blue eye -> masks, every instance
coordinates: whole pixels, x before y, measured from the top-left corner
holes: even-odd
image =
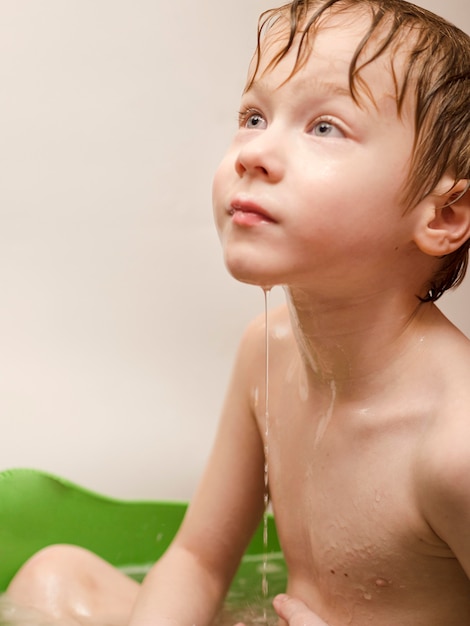
[[[248,128],[256,128],[260,127],[263,123],[264,121],[263,119],[260,115],[256,114],[252,114],[247,120],[245,126]]]
[[[344,138],[343,132],[334,124],[332,122],[325,120],[320,120],[319,122],[315,123],[312,129],[313,134],[318,137]]]
[[[266,128],[266,122],[262,115],[258,112],[251,110],[243,111],[239,114],[239,125],[244,128],[251,129],[262,129]]]

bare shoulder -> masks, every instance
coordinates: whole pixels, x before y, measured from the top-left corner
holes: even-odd
[[[443,479],[463,463],[470,465],[470,341],[455,328],[451,328],[443,337],[438,339],[435,347],[427,362],[427,375],[432,386],[435,402],[435,412],[426,429],[425,444],[426,454],[423,458],[427,471],[437,472]]]
[[[442,343],[438,343],[435,361],[440,363],[438,367],[431,368],[433,378],[439,390],[435,413],[430,422],[423,432],[422,445],[419,456],[418,477],[418,488],[422,509],[431,528],[452,550],[470,575],[470,502],[470,341],[456,329],[452,329],[445,335]]]
[[[261,389],[264,385],[266,370],[266,357],[268,349],[270,366],[269,371],[270,378],[274,376],[284,367],[286,350],[292,350],[295,346],[287,307],[284,305],[270,310],[267,319],[264,312],[257,316],[245,327],[239,345],[235,362],[233,375],[239,389],[244,387],[251,394],[254,389]]]
[[[281,305],[269,311],[267,318],[264,312],[255,317],[247,326],[242,336],[240,344],[240,348],[242,352],[248,352],[252,357],[255,354],[264,354],[266,347],[266,341],[269,341],[269,348],[276,348],[280,343],[293,342],[292,332],[288,310],[286,305]]]

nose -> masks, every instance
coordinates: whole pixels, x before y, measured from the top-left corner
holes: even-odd
[[[253,136],[246,140],[239,149],[235,163],[235,169],[239,176],[251,176],[260,177],[269,182],[277,182],[282,178],[284,171],[284,165],[283,150],[280,139],[278,134],[267,129],[260,131],[254,131]]]

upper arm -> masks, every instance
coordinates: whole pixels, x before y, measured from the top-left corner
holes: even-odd
[[[422,501],[427,520],[430,525],[439,538],[447,544],[470,579],[470,425],[455,432],[451,430],[434,442],[433,448],[427,450],[428,458],[422,474],[423,478]]]
[[[253,388],[260,383],[260,366],[263,360],[262,328],[256,320],[246,331],[241,341],[222,411],[214,444],[204,474],[176,539],[177,544],[197,555],[199,560],[229,584],[245,548],[262,516],[264,504],[264,452],[263,444],[253,410]]]

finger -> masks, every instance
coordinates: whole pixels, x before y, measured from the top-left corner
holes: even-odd
[[[301,625],[304,626],[326,626],[325,622],[322,620],[314,613],[301,601],[284,594],[280,594],[274,598],[273,605],[279,617],[285,620],[291,626]]]
[[[277,613],[280,617],[288,622],[296,615],[309,612],[307,606],[301,601],[293,598],[285,594],[280,594],[274,598],[273,605]]]

